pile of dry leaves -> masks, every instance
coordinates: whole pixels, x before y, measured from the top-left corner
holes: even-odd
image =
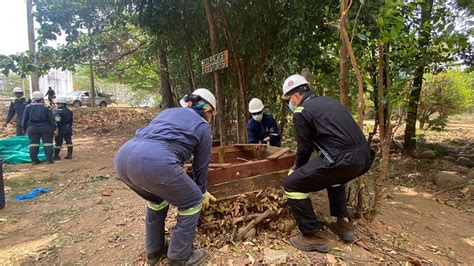
[[[123,133],[132,133],[137,129],[144,126],[151,121],[158,112],[158,109],[126,108],[117,108],[110,107],[106,108],[86,108],[72,109],[74,113],[74,133],[82,135],[97,135]]]
[[[289,210],[286,203],[286,197],[284,197],[282,189],[272,188],[255,193],[244,194],[237,198],[220,201],[204,211],[202,217],[198,230],[199,242],[205,246],[212,247],[219,247],[229,242],[243,241],[252,238],[260,233],[264,231],[280,232],[282,234],[286,234],[292,231],[295,226],[294,220],[290,218]],[[279,235],[275,233],[275,238]]]

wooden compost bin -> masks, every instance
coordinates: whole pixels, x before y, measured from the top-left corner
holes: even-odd
[[[288,170],[293,164],[295,159],[295,152],[287,148],[271,147],[273,146],[250,144],[235,144],[235,145],[219,147],[213,147],[208,179],[208,189],[217,199],[229,198],[240,195],[244,193],[252,192],[271,187],[277,187],[282,185],[285,177],[287,176]]]

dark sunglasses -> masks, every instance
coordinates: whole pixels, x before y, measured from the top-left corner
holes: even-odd
[[[259,115],[263,113],[263,111],[259,111],[261,112],[251,113],[253,115]]]

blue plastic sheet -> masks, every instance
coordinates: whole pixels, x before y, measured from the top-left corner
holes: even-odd
[[[32,191],[32,192],[22,195],[17,196],[14,198],[18,201],[28,199],[32,199],[37,197],[41,194],[49,193],[51,190],[47,188],[34,188]]]

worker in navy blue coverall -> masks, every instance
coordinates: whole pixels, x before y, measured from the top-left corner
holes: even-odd
[[[22,120],[22,129],[27,132],[30,144],[29,151],[30,149],[30,156],[33,165],[39,164],[38,155],[40,143],[41,139],[43,142],[47,163],[53,163],[53,152],[52,141],[55,124],[54,118],[51,109],[44,104],[43,93],[39,91],[36,91],[32,93],[33,102],[25,108]]]
[[[27,105],[31,103],[31,101],[26,99],[24,96],[24,92],[22,88],[16,87],[12,90],[16,97],[11,103],[9,109],[5,122],[3,124],[4,128],[11,121],[15,114],[16,114],[16,136],[22,136],[24,135],[23,130],[21,125],[24,109],[25,109]]]
[[[201,209],[215,199],[207,190],[208,165],[211,158],[211,147],[212,139],[210,122],[214,114],[216,103],[214,95],[206,89],[197,89],[185,99],[189,107],[167,109],[158,114],[151,123],[137,131],[134,138],[125,143],[116,154],[115,161],[116,174],[133,190],[148,202],[146,218],[146,240],[147,260],[149,264],[155,264],[166,252],[170,264],[175,265],[201,264],[208,255],[204,249],[193,250],[193,244],[195,237],[195,231],[200,215]],[[170,204],[176,206],[178,210],[177,224],[172,233],[171,239],[168,248],[165,239],[165,220]],[[184,163],[194,155],[193,164],[193,178],[189,177],[183,168]]]
[[[249,111],[252,115],[252,118],[248,122],[247,126],[248,142],[252,144],[256,144],[260,143],[280,147],[281,145],[279,130],[276,122],[272,115],[267,114],[263,113],[264,106],[261,100],[257,98],[253,98],[249,103]]]
[[[56,124],[58,131],[55,137],[55,147],[53,160],[59,160],[61,159],[59,155],[63,141],[65,141],[67,149],[67,155],[63,158],[68,159],[72,159],[73,151],[72,135],[73,131],[72,129],[73,125],[73,112],[67,108],[67,98],[59,96],[56,100],[56,105],[57,103],[58,109],[54,112],[54,116]]]
[[[373,152],[370,148],[363,133],[347,109],[337,101],[327,96],[318,97],[311,92],[307,81],[301,75],[292,75],[286,79],[283,85],[283,97],[287,102],[289,107],[293,112],[293,119],[297,144],[297,152],[295,162],[284,183],[285,194],[288,199],[288,203],[302,234],[291,238],[290,242],[298,249],[305,251],[329,252],[330,247],[321,232],[324,223],[317,219],[308,193],[327,189],[331,215],[337,218],[337,221],[328,225],[331,231],[340,237],[344,242],[353,242],[357,240],[353,232],[346,203],[345,183],[365,173],[370,167],[373,161]],[[321,154],[314,158],[310,158],[313,151],[317,151]]]

